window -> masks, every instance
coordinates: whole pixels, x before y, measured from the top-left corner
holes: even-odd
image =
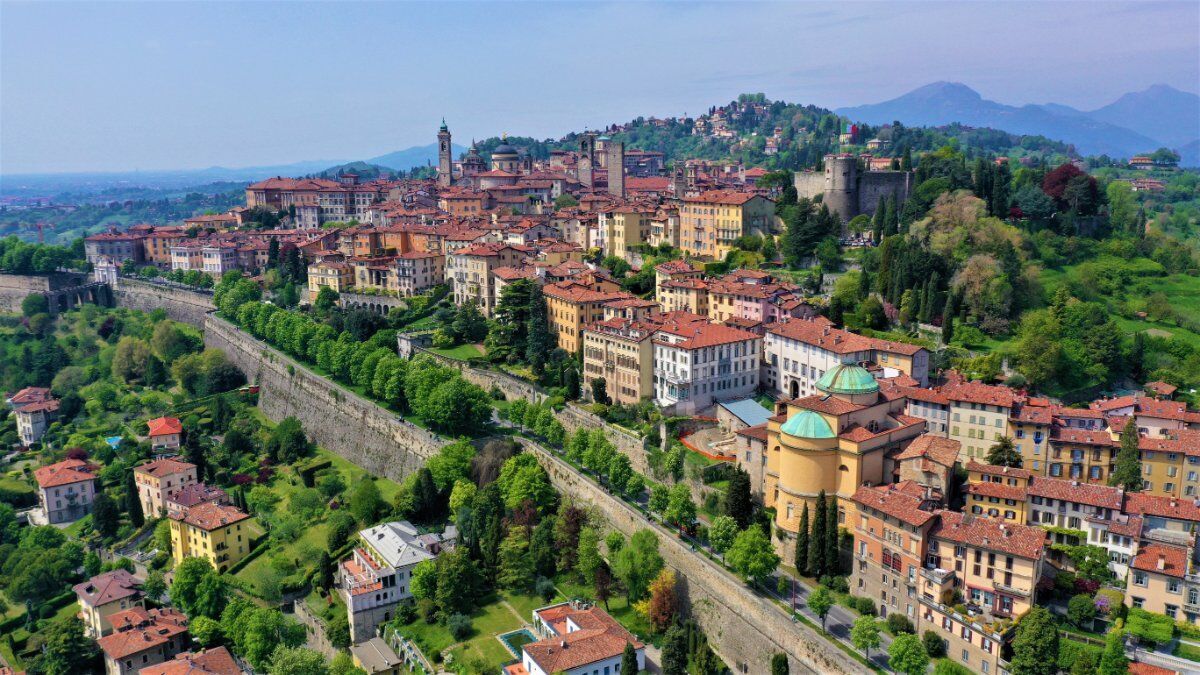
[[[1135,571],[1134,573],[1133,580],[1135,585],[1144,587],[1147,586],[1148,577],[1145,572]]]

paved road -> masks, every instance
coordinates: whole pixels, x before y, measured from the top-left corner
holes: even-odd
[[[851,627],[858,615],[846,608],[835,604],[831,609],[825,620],[826,631],[837,638],[845,644],[853,648],[850,638]],[[807,599],[812,589],[806,583],[795,581],[794,586],[796,593],[795,604],[801,614],[818,626],[822,625],[821,620],[807,607]],[[876,666],[884,669],[888,668],[888,657],[886,651],[892,640],[890,636],[881,630],[880,634],[881,646],[877,649],[871,651],[870,661]]]

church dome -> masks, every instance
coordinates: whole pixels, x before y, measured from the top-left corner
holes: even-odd
[[[796,437],[812,439],[823,439],[834,438],[835,434],[825,419],[817,413],[809,410],[803,410],[791,416],[781,427],[782,432]]]
[[[497,155],[516,155],[517,151],[514,147],[504,142],[503,142],[492,151],[493,157]]]
[[[840,364],[826,372],[818,381],[816,385],[820,391],[831,394],[853,395],[874,393],[880,389],[878,383],[874,378],[865,368],[854,364]]]

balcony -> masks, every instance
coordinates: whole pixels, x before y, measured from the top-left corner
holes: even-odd
[[[993,586],[996,591],[1004,593],[1008,595],[1014,595],[1019,597],[1028,598],[1031,594],[1029,590],[1021,589],[1003,584],[999,582],[993,582]]]
[[[939,585],[945,584],[948,580],[952,580],[955,574],[954,570],[949,570],[937,568],[929,568],[923,567],[919,570],[921,575],[932,583]]]

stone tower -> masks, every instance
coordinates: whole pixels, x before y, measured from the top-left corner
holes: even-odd
[[[606,161],[608,180],[608,193],[620,197],[624,196],[625,177],[624,172],[624,142],[610,141],[606,147],[607,156]]]
[[[830,211],[838,214],[844,222],[857,215],[858,189],[857,160],[854,156],[847,154],[835,155],[831,154],[824,157],[825,185],[823,203],[827,205]]]
[[[449,187],[452,182],[452,164],[451,135],[444,119],[443,120],[437,135],[438,139],[438,171],[437,182],[440,187]]]
[[[579,140],[578,177],[584,189],[592,189],[594,185],[594,170],[596,162],[596,137],[591,134],[584,134]]]

